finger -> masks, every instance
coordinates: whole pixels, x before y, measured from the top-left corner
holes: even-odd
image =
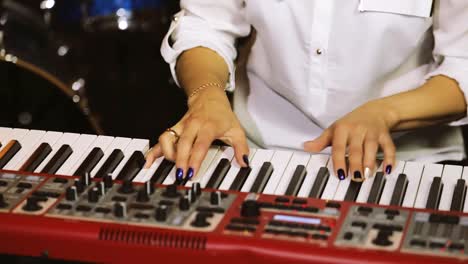
[[[379,143],[381,147],[384,154],[383,166],[385,174],[390,174],[394,166],[395,162],[396,149],[390,134],[386,133],[380,137],[380,141]]]
[[[362,162],[363,160],[363,146],[366,133],[363,129],[359,129],[352,134],[352,135],[348,140],[349,149],[348,156],[350,172],[352,175],[352,181],[362,182],[364,179]]]
[[[158,144],[160,144],[162,152],[166,160],[175,161],[176,157],[175,152],[176,154],[176,144],[177,138],[172,134],[168,132],[164,132],[159,138],[159,140]],[[179,131],[174,128],[173,129],[179,133],[181,133]]]
[[[333,164],[336,174],[340,180],[344,180],[347,174],[346,166],[346,162],[345,158],[347,142],[349,134],[349,131],[345,128],[335,128],[333,137],[332,142],[332,156]]]
[[[215,138],[214,134],[212,129],[208,129],[204,127],[204,128],[199,131],[197,138],[194,143],[191,151],[188,166],[193,169],[193,173],[192,177],[197,178],[200,167],[211,145]]]
[[[147,169],[152,165],[155,160],[163,155],[160,144],[158,143],[149,151],[147,152],[145,157],[146,161],[144,167],[146,169]]]
[[[192,122],[192,123],[185,126],[182,134],[181,135],[176,147],[177,148],[176,155],[176,179],[180,181],[184,178],[184,176],[188,178],[192,178],[194,173],[193,168],[188,168],[188,162],[192,148],[197,136],[198,130],[199,132],[200,125],[197,123]]]
[[[315,139],[311,141],[308,141],[304,143],[304,150],[308,152],[320,152],[327,147],[330,146],[332,138],[332,133],[330,129],[326,129],[320,136]]]
[[[238,164],[244,167],[248,167],[250,166],[249,157],[249,152],[250,152],[245,134],[243,132],[239,132],[239,135],[235,136],[231,141],[231,146],[234,148],[236,160],[237,160]]]
[[[379,144],[378,143],[377,138],[373,137],[367,137],[364,143],[364,151],[363,166],[364,168],[368,168],[373,171],[376,165],[376,157],[378,149]]]

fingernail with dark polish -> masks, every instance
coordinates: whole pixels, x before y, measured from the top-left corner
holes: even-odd
[[[187,177],[185,177],[189,180],[194,176],[194,172],[193,168],[189,168],[187,173]]]
[[[184,174],[182,169],[181,168],[177,168],[176,173],[176,180],[178,181],[182,181],[183,179]]]
[[[243,155],[243,160],[247,166],[250,166],[249,162],[248,155]]]
[[[387,165],[385,171],[387,174],[390,174],[392,169],[392,166],[391,165]]]
[[[343,169],[338,169],[337,173],[338,177],[340,180],[344,180],[345,178],[345,174]]]
[[[354,174],[354,179],[358,180],[362,180],[362,176],[360,171],[355,171]]]

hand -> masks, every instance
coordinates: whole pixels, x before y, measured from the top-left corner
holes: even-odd
[[[395,115],[385,107],[381,101],[371,101],[357,108],[334,123],[329,127],[317,138],[311,141],[305,142],[304,149],[310,152],[319,152],[328,146],[332,146],[332,159],[336,175],[343,181],[347,175],[346,162],[346,151],[348,150],[349,171],[352,175],[353,181],[364,181],[364,168],[375,168],[376,154],[380,146],[384,154],[383,167],[386,173],[390,173],[395,163],[395,147],[389,131],[398,123]]]
[[[176,175],[177,180],[182,180],[184,177],[190,179],[196,175],[213,141],[217,138],[230,145],[234,148],[236,161],[242,166],[248,166],[248,156],[249,150],[244,132],[237,118],[231,109],[230,104],[224,92],[216,87],[208,87],[189,100],[189,110],[179,122],[171,128],[181,137],[178,138],[171,133],[165,132],[160,135],[158,142],[146,156],[147,161],[145,167],[149,167],[156,159],[162,156],[171,161],[175,161],[177,170]]]

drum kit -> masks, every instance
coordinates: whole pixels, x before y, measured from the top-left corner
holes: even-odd
[[[0,0],[0,84],[0,97],[5,98],[0,115],[0,126],[25,127],[29,128],[67,130],[92,133],[107,133],[100,110],[106,105],[91,97],[94,93],[99,95],[100,88],[94,86],[102,84],[96,80],[107,72],[122,74],[122,70],[96,69],[96,62],[102,60],[99,55],[112,56],[123,53],[116,47],[106,47],[106,43],[119,42],[125,37],[125,43],[130,43],[135,35],[144,35],[153,40],[155,47],[147,45],[147,49],[159,50],[158,40],[162,38],[170,22],[169,15],[175,12],[179,1],[161,0]],[[112,69],[116,63],[108,63]],[[169,74],[165,74],[165,80],[169,80]],[[123,61],[119,63],[128,63],[128,58]]]

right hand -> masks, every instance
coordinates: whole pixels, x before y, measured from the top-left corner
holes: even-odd
[[[172,128],[180,137],[178,141],[174,135],[168,132],[161,134],[157,143],[148,153],[146,157],[147,161],[145,167],[147,168],[158,158],[162,156],[171,161],[175,161],[177,170],[176,174],[182,174],[184,178],[190,179],[196,175],[213,141],[218,139],[233,147],[235,152],[235,157],[239,165],[243,166],[247,166],[249,150],[244,130],[241,126],[239,121],[231,109],[229,101],[224,91],[216,87],[207,87],[189,99],[189,109],[182,119],[175,125]]]

